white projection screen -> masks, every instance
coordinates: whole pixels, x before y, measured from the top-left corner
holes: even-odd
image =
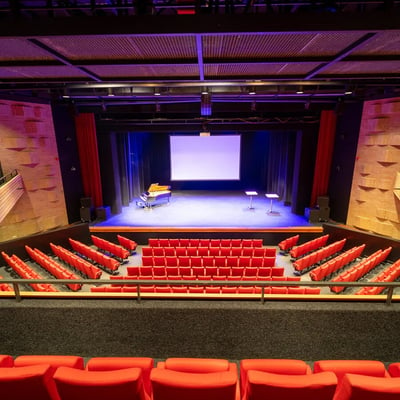
[[[240,159],[241,135],[190,136],[188,135],[170,135],[171,181],[230,180],[240,180]]]

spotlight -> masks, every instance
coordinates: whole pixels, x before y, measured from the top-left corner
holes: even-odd
[[[253,88],[252,86],[249,90],[248,94],[251,95],[255,95],[256,93],[254,86]]]
[[[302,86],[300,86],[296,92],[296,94],[304,94],[304,92]]]
[[[157,88],[154,90],[154,95],[156,96],[160,96],[161,94],[160,90]]]
[[[211,116],[212,112],[212,108],[211,95],[209,94],[202,94],[201,97],[201,116]]]
[[[209,93],[208,88],[206,87],[202,89],[201,94],[202,95],[208,95]]]

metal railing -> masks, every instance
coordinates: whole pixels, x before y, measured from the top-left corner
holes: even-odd
[[[142,295],[140,288],[141,285],[154,285],[161,286],[165,285],[180,286],[253,286],[261,287],[260,300],[263,305],[266,300],[265,287],[282,286],[288,287],[292,286],[303,287],[370,287],[383,287],[388,289],[387,293],[381,296],[387,305],[391,305],[393,299],[394,289],[400,286],[400,282],[338,282],[326,281],[322,282],[306,281],[266,281],[261,283],[260,281],[207,281],[201,280],[197,281],[189,280],[148,280],[126,279],[121,278],[112,280],[106,279],[26,279],[1,279],[0,283],[13,285],[15,299],[20,302],[23,296],[20,289],[20,285],[39,284],[69,284],[74,283],[78,284],[103,285],[123,285],[136,286],[138,291],[125,293],[135,297],[138,303],[141,303]],[[339,300],[346,299],[347,295],[332,295]],[[288,294],[287,296],[292,296],[301,299],[304,294]],[[323,294],[314,295],[317,300],[323,300]],[[85,292],[76,293],[80,298],[85,297]],[[31,292],[38,296],[46,292]],[[359,295],[359,301],[363,300],[364,295]],[[100,299],[103,293],[96,293]],[[116,291],[112,295],[119,295]],[[8,292],[0,292],[1,293],[10,293]]]

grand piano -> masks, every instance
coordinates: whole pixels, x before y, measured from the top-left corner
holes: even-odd
[[[149,187],[147,191],[142,193],[140,196],[141,202],[137,202],[138,205],[146,208],[150,208],[159,203],[166,200],[169,204],[171,193],[170,186],[164,185],[160,185],[157,183],[152,183]]]

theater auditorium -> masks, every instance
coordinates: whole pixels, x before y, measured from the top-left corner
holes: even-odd
[[[171,399],[222,398],[240,400],[270,398],[383,399],[400,395],[398,333],[400,329],[400,103],[400,1],[205,1],[201,0],[105,1],[0,1],[0,319],[0,391],[8,398],[68,399],[72,398]]]

